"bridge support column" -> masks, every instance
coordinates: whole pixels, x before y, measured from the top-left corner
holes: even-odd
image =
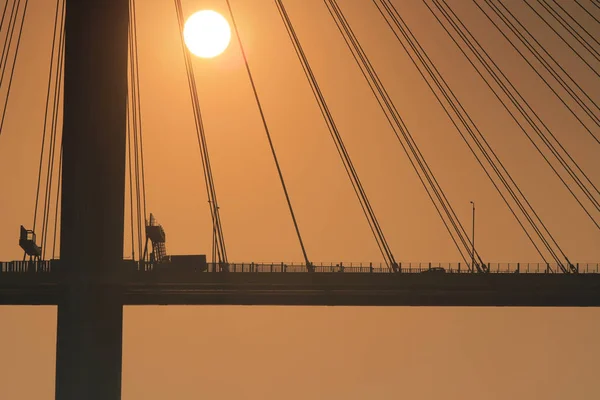
[[[117,291],[123,248],[126,134],[127,71],[129,7],[129,0],[66,0],[66,32],[62,186],[60,258],[67,282],[64,296],[58,303],[57,355],[56,372],[56,400],[118,400],[121,396],[122,330],[123,303],[121,293]]]
[[[56,392],[56,400],[65,400],[86,399],[93,400],[117,400],[121,398],[122,334],[122,322],[123,310],[122,296],[113,289],[99,286],[83,286],[71,288],[62,303],[58,305]]]

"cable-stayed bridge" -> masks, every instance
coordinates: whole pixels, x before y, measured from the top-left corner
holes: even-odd
[[[452,264],[406,264],[397,260],[378,219],[347,146],[284,3],[280,0],[274,2],[346,173],[384,262],[366,265],[321,264],[310,257],[271,135],[270,129],[235,20],[235,9],[227,2],[235,39],[239,44],[294,230],[305,261],[299,265],[286,264],[234,263],[229,260],[191,55],[182,47],[212,222],[213,247],[208,257],[168,255],[165,231],[147,212],[146,205],[135,2],[123,0],[77,2],[76,0],[57,1],[51,66],[48,81],[46,112],[33,230],[22,227],[19,243],[25,254],[22,261],[0,262],[0,304],[58,304],[57,382],[55,391],[58,399],[120,398],[122,310],[124,304],[436,305],[535,306],[600,306],[600,276],[597,264],[577,262],[576,255],[567,255],[435,64],[391,0],[375,0],[368,6],[375,7],[397,40],[399,48],[405,51],[540,257],[541,263],[494,264],[478,251],[468,227],[459,218],[343,12],[337,0],[324,0],[332,19],[432,203],[463,261]],[[600,196],[596,183],[544,122],[448,3],[443,0],[425,0],[425,4],[480,76],[573,199],[595,226],[599,228]],[[519,16],[498,1],[474,1],[494,29],[498,29],[532,67],[599,147],[600,110],[586,83],[580,82],[553,57],[520,21]],[[586,67],[598,76],[599,46],[594,35],[560,4],[543,0],[526,2],[544,23],[554,28],[558,40],[565,40]],[[6,34],[1,63],[1,83],[8,103],[28,1],[6,2],[0,32]],[[123,260],[125,204],[130,208],[133,261]],[[597,22],[598,2],[576,2],[579,12],[587,14],[590,25]],[[60,98],[64,95],[64,122],[60,136],[57,120]],[[183,30],[184,14],[180,1],[174,0],[179,28]],[[54,245],[60,234],[59,249]],[[4,123],[6,106],[0,124]]]

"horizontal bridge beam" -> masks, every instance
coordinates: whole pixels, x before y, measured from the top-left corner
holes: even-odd
[[[382,306],[600,306],[600,275],[594,274],[437,274],[307,273],[194,273],[185,275],[178,274],[138,272],[124,277],[121,282],[103,284],[124,290],[124,305],[297,305]],[[55,305],[63,294],[65,285],[59,281],[43,283],[37,279],[27,279],[29,274],[19,274],[19,279],[0,278],[0,304],[22,305],[26,304]]]

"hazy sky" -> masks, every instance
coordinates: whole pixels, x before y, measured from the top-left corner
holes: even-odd
[[[129,307],[125,309],[123,400],[175,398],[326,399],[538,399],[597,399],[600,395],[596,379],[600,349],[596,338],[600,325],[600,312],[593,310],[387,308],[179,307]],[[314,261],[340,262],[380,261],[380,257],[272,0],[231,1],[310,258]],[[377,105],[321,0],[290,0],[284,1],[397,261],[459,261],[458,254]],[[194,65],[230,260],[236,261],[298,261],[302,259],[237,44],[233,42],[226,52],[215,60],[195,60]],[[148,208],[166,228],[168,254],[204,254],[210,252],[211,226],[173,4],[168,0],[138,0],[137,5],[144,143]],[[471,199],[477,203],[477,243],[480,254],[491,262],[539,262],[538,257],[370,0],[339,0],[341,6],[404,119],[464,225],[470,227]],[[600,261],[600,234],[545,164],[420,0],[395,0],[395,4],[566,253],[574,263]],[[53,0],[30,1],[21,50],[0,146],[0,260],[22,258],[17,242],[19,225],[32,226],[54,8]],[[54,394],[56,308],[1,307],[0,312],[0,399],[52,399]],[[600,185],[599,147],[470,1],[448,1],[596,185]],[[518,0],[505,1],[596,100],[600,102],[600,80]],[[185,14],[208,7],[229,16],[223,0],[183,1]],[[600,25],[584,14],[573,1],[561,1],[595,37],[600,37]],[[599,17],[600,13],[588,0],[580,0]]]

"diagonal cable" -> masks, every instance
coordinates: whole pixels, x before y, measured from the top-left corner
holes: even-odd
[[[307,268],[310,272],[314,272],[314,268],[308,257],[291,202],[291,201],[277,156],[261,103],[257,91],[256,87],[249,65],[248,61],[241,39],[229,0],[226,0],[237,39],[243,58],[254,96],[261,118],[262,123],[266,134],[276,167],[281,185],[285,196],[288,207],[301,248]]]

